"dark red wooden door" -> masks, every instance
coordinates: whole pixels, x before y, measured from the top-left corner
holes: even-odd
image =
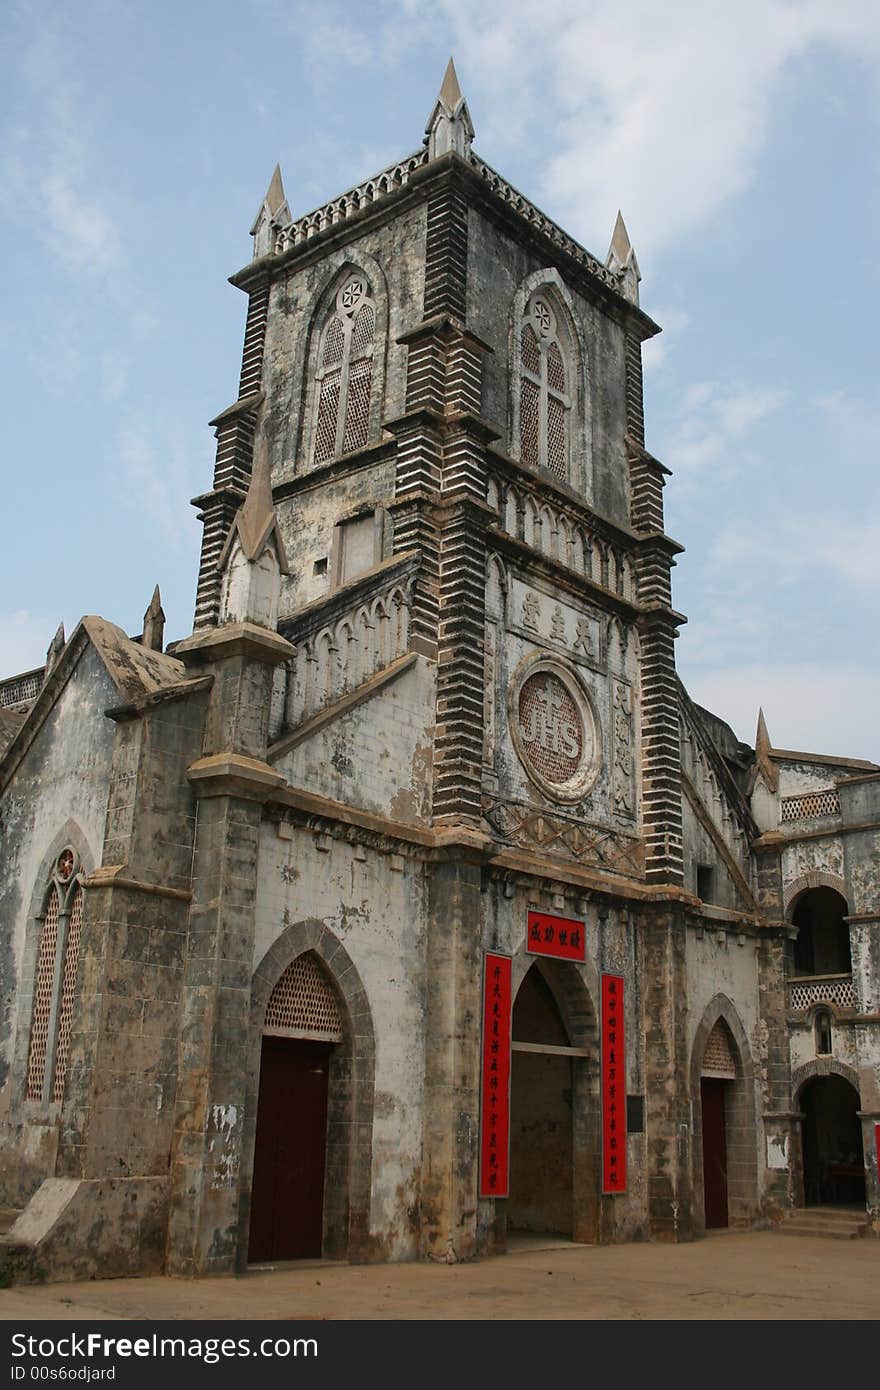
[[[249,1260],[257,1261],[319,1257],[322,1252],[323,1204],[330,1044],[264,1036],[262,1048],[250,1228]]]
[[[701,1083],[702,1130],[704,1193],[706,1228],[728,1227],[727,1162],[724,1096],[726,1084],[723,1080],[703,1077]]]

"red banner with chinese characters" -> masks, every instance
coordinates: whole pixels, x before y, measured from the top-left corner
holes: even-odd
[[[570,960],[585,961],[585,934],[583,921],[559,917],[536,911],[528,911],[527,952]]]
[[[508,1197],[509,1183],[510,1072],[511,1068],[511,957],[486,952],[484,967],[483,1050],[482,1081],[480,1191],[480,1197]]]
[[[627,1183],[626,1162],[626,1078],[625,1067],[624,978],[618,975],[603,974],[601,980],[601,1066],[602,1088],[603,1176],[603,1193],[625,1192]]]

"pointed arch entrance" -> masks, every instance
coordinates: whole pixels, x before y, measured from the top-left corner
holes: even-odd
[[[507,1204],[507,1231],[561,1235],[580,1242],[598,1239],[599,1195],[599,1138],[595,1016],[581,977],[572,963],[538,960],[529,965],[516,993],[512,1014],[510,1192]]]
[[[288,927],[265,956],[253,977],[251,1011],[251,1066],[246,1117],[240,1226],[239,1262],[321,1257],[359,1259],[368,1245],[375,1051],[371,1012],[358,972],[343,946],[320,922],[309,920]]]
[[[747,1223],[758,1216],[758,1187],[755,1076],[747,1037],[733,1003],[724,996],[717,996],[705,1013],[696,1034],[692,1054],[691,1090],[694,1119],[694,1194],[696,1207],[702,1202],[704,1228],[713,1229]]]
[[[322,1253],[330,1062],[333,1049],[342,1039],[342,1018],[339,1002],[328,977],[313,952],[307,952],[292,961],[273,989],[266,1008],[262,1038],[248,1256],[251,1262],[316,1257]]]

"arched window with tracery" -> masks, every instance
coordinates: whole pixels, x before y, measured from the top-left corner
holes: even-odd
[[[26,1082],[26,1097],[30,1101],[60,1103],[63,1098],[73,1019],[73,1011],[83,912],[82,867],[74,850],[67,846],[54,863],[46,898],[37,953]]]
[[[520,332],[520,455],[522,462],[534,467],[544,467],[561,479],[568,478],[571,394],[570,372],[560,337],[557,317],[548,295],[540,290],[532,296],[527,305]]]
[[[316,370],[316,411],[314,435],[313,462],[317,464],[363,447],[368,440],[376,311],[368,281],[362,273],[356,271],[347,278],[337,292],[333,309],[321,333]]]

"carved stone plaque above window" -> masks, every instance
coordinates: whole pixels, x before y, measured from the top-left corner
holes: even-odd
[[[516,673],[510,687],[508,713],[514,746],[528,776],[549,799],[562,802],[579,801],[595,780],[601,764],[601,750],[596,721],[588,696],[573,672],[553,660],[526,658]]]
[[[605,646],[599,620],[593,611],[574,606],[534,585],[514,577],[511,584],[508,606],[508,630],[524,637],[536,645],[557,649],[564,658],[602,670],[605,666]]]

